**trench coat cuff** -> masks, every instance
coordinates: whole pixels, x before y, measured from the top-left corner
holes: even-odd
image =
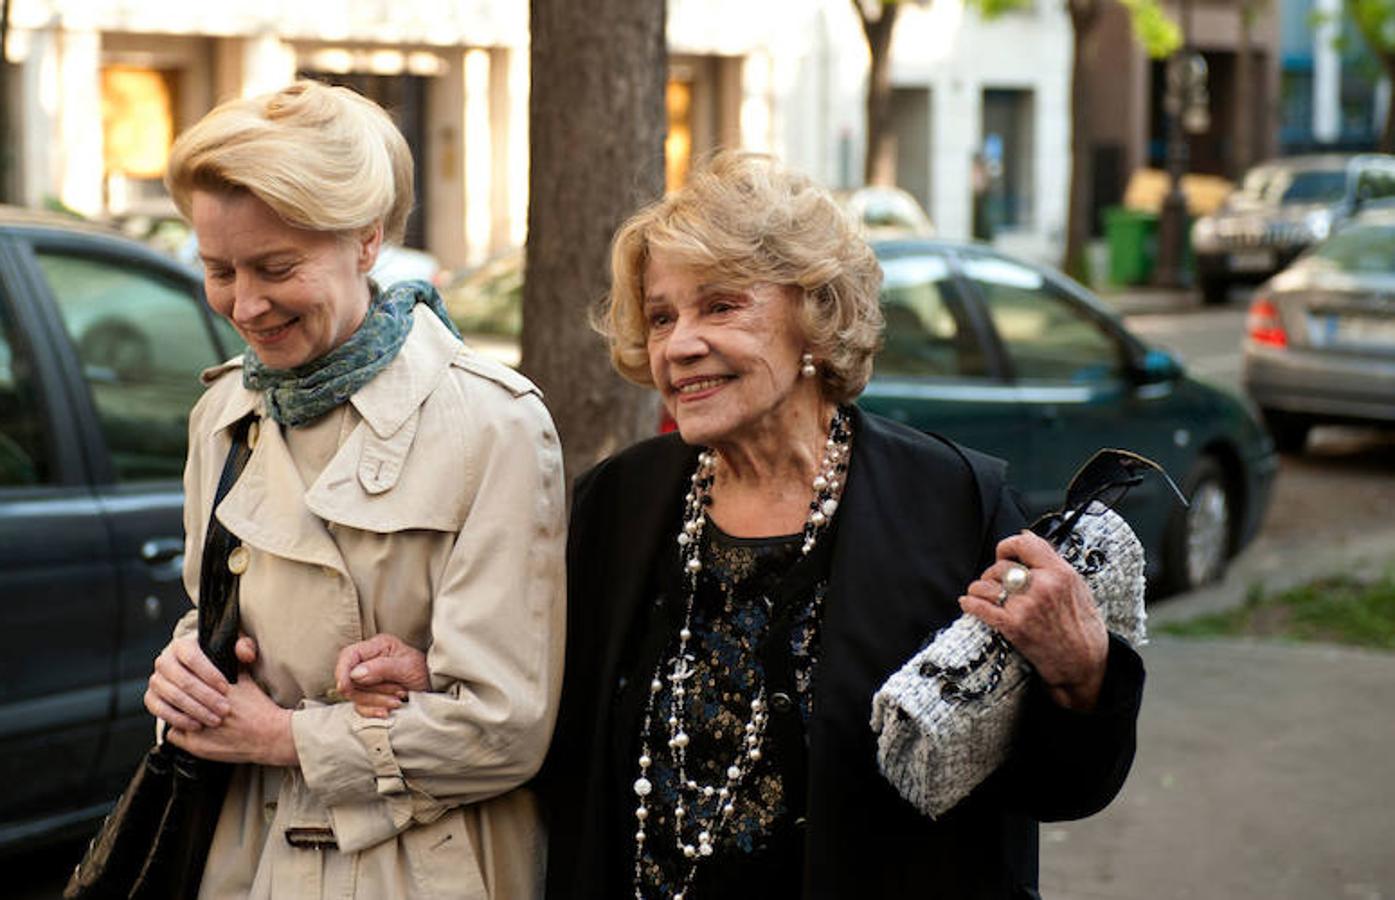
[[[306,787],[324,803],[330,813],[337,844],[342,851],[352,852],[370,847],[398,834],[417,822],[428,822],[438,817],[446,808],[428,796],[412,789],[396,760],[389,738],[391,721],[364,717],[345,704],[328,705],[308,704],[292,713],[292,730]]]

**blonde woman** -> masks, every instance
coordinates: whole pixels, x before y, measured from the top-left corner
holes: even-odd
[[[523,786],[542,761],[556,710],[562,660],[564,503],[560,454],[552,425],[535,388],[521,376],[472,354],[462,345],[433,289],[421,282],[379,287],[367,277],[383,241],[400,239],[412,201],[412,162],[404,140],[381,109],[348,90],[300,81],[271,95],[224,103],[179,138],[172,151],[167,183],[197,235],[208,302],[248,343],[245,354],[205,374],[208,390],[191,415],[186,487],[186,587],[196,603],[205,526],[234,425],[250,417],[251,458],[215,514],[242,543],[239,571],[243,670],[230,684],[199,651],[191,611],[157,661],[146,697],[147,708],[166,724],[165,739],[203,758],[237,763],[204,871],[201,898],[528,898],[541,891],[542,840],[534,797]],[[360,716],[345,698],[360,694],[351,672],[390,646],[414,649],[420,664],[378,697],[374,716]]]

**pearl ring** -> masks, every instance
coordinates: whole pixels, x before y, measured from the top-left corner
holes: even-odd
[[[1020,565],[1014,565],[1006,571],[1003,577],[1001,590],[997,598],[998,605],[1002,606],[1010,595],[1020,593],[1028,589],[1031,581],[1031,574],[1029,569]]]

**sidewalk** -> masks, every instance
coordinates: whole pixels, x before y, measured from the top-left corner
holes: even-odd
[[[1122,794],[1102,814],[1083,822],[1045,824],[1042,828],[1042,895],[1049,900],[1288,900],[1395,900],[1395,717],[1391,706],[1395,683],[1395,654],[1319,645],[1158,637],[1142,650],[1148,672],[1135,766]],[[1239,606],[1254,583],[1272,591],[1341,571],[1370,577],[1389,569],[1395,559],[1395,524],[1329,543],[1259,542],[1234,562],[1227,577],[1216,585],[1149,606],[1151,626]]]
[[[1254,642],[1160,638],[1143,650],[1149,677],[1140,725],[1138,756],[1128,783],[1111,807],[1090,820],[1042,825],[1042,896],[1051,900],[1314,900],[1388,900],[1395,897],[1395,721],[1389,708],[1395,681],[1395,655],[1321,646],[1297,646]]]

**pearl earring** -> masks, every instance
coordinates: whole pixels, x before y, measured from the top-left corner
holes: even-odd
[[[814,358],[811,353],[805,352],[801,358],[801,362],[800,375],[805,378],[812,378],[817,374],[817,370],[814,364]]]

